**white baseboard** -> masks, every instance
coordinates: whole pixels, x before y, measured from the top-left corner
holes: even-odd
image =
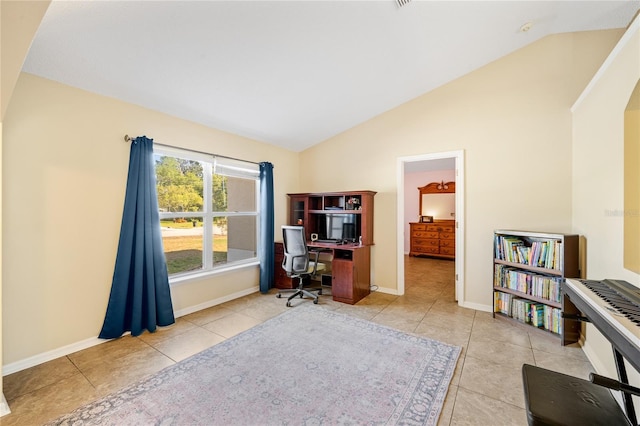
[[[108,341],[110,340],[93,337],[88,339],[68,345],[21,360],[2,366],[2,375],[5,376],[70,354]],[[259,291],[259,287],[255,287],[216,299],[205,302],[201,304],[179,310],[173,313],[176,318],[226,302]]]
[[[394,295],[398,295],[398,293],[397,289],[394,289],[382,287],[377,287],[377,289],[375,289],[375,292],[377,292]]]
[[[1,397],[0,404],[0,417],[4,416],[11,413],[10,407],[9,406],[3,393],[0,393]]]
[[[179,310],[174,312],[176,318],[180,317],[205,309],[248,295],[259,291],[259,287],[254,287],[219,298],[204,302],[200,304],[185,308]]]
[[[493,308],[491,305],[487,305],[468,302],[464,301],[460,306],[467,308],[485,312],[490,312],[490,314],[493,310]]]
[[[5,376],[44,363],[93,346],[106,342],[107,340],[94,337],[39,354],[26,358],[22,360],[7,364],[2,367],[2,375]]]

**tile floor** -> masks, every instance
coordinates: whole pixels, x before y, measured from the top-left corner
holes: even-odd
[[[494,319],[490,313],[460,308],[454,300],[454,261],[406,257],[406,295],[401,297],[375,292],[353,306],[332,301],[330,296],[323,296],[320,302],[323,306],[409,332],[461,346],[463,350],[438,425],[526,425],[521,377],[521,364],[529,363],[587,379],[592,367],[579,347],[562,347],[557,339],[544,332],[502,319]],[[117,390],[132,382],[218,343],[300,304],[311,302],[296,300],[293,307],[286,308],[284,299],[276,299],[274,290],[266,296],[258,293],[179,318],[174,325],[153,334],[146,333],[138,337],[126,336],[4,377],[4,393],[12,412],[0,419],[0,425],[40,425],[95,399]]]

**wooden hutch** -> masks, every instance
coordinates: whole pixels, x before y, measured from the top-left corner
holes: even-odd
[[[301,193],[289,194],[289,211],[288,224],[304,226],[308,246],[324,248],[331,259],[329,266],[333,299],[340,302],[354,304],[369,294],[371,285],[370,278],[371,274],[370,247],[374,244],[373,233],[373,203],[376,192],[370,191],[349,191],[345,192],[315,193]],[[275,261],[276,265],[275,288],[294,288],[298,283],[286,276],[281,266],[284,250],[281,242],[276,242],[275,251]],[[331,227],[330,222],[337,218],[350,224],[351,234],[337,242],[329,242],[325,240]],[[335,225],[334,229],[345,229]]]

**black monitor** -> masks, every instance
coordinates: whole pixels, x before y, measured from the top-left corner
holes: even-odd
[[[321,240],[343,241],[356,242],[359,236],[359,222],[360,216],[356,214],[332,213],[319,216],[317,232]]]
[[[344,222],[342,226],[342,239],[343,241],[354,242],[357,240],[355,223]]]

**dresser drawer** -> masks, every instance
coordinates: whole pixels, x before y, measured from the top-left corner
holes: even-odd
[[[440,232],[446,232],[453,233],[454,231],[454,226],[450,225],[430,224],[428,225],[427,226],[427,231]]]
[[[411,225],[411,230],[414,231],[426,231],[427,229],[427,224],[413,223]]]
[[[427,239],[422,241],[426,242],[425,243],[424,245],[430,247],[439,247],[439,240],[437,239]]]
[[[455,235],[452,231],[451,233],[447,232],[442,232],[439,234],[439,238],[441,239],[448,240],[455,240]]]
[[[438,254],[441,252],[439,247],[435,246],[428,246],[424,247],[421,247],[421,252],[429,254]]]
[[[417,254],[438,254],[440,253],[440,249],[439,247],[429,246],[412,246],[411,248],[411,252]]]
[[[455,247],[455,240],[453,239],[449,240],[440,240],[440,247]]]
[[[414,238],[416,239],[412,239],[411,244],[412,247],[439,247],[439,240],[419,238]]]
[[[439,239],[439,233],[437,232],[423,231],[419,232],[414,232],[411,237],[420,238],[435,239]]]
[[[440,254],[444,254],[454,256],[455,254],[455,247],[442,247],[442,246],[439,248]]]

